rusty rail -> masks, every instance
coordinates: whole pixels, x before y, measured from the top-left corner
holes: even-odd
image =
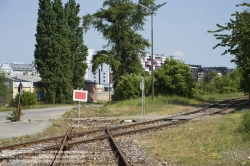
[[[129,165],[128,160],[124,154],[123,154],[118,145],[114,139],[111,133],[107,127],[106,130],[107,134],[108,132],[108,136],[110,141],[113,146],[112,146],[114,150],[115,151],[119,153],[115,153],[118,155],[118,159],[119,165],[126,166],[130,166],[130,163]]]
[[[70,127],[67,131],[61,143],[61,145],[58,151],[57,152],[57,153],[51,164],[51,166],[55,166],[59,164],[59,160],[61,160],[62,155],[64,152],[64,151],[69,149],[68,145],[66,141],[70,139],[69,136],[69,135],[72,131],[73,127]]]
[[[178,122],[171,122],[171,120],[175,118],[172,117],[175,117],[183,115],[187,115],[200,112],[208,108],[209,108],[226,101],[221,101],[214,104],[212,104],[206,107],[202,108],[198,110],[187,112],[171,116],[168,117],[150,121],[137,123],[123,126],[109,128],[109,130],[114,130],[118,129],[131,127],[144,124],[152,123],[164,120],[165,121],[170,121],[170,123],[157,126],[153,126],[145,128],[128,131],[115,134],[112,135],[113,137],[140,132],[147,130],[159,128],[178,124],[181,122],[185,122],[190,120],[192,119],[178,119],[182,121]],[[46,139],[44,139],[36,141],[29,142],[13,145],[2,147],[0,147],[0,150],[7,149],[16,149],[19,147],[25,147],[30,145],[44,142],[48,142],[50,140],[58,139],[64,137],[62,136],[57,136],[59,137],[54,137]],[[69,143],[68,146],[70,147],[78,144],[90,142],[109,138],[109,136],[107,135],[101,135],[96,137],[79,141]],[[94,130],[75,133],[68,133],[67,139],[68,138],[72,138],[81,136],[86,134],[87,133],[91,133],[95,132],[104,131],[105,129],[103,128],[102,128]],[[30,155],[34,155],[39,154],[34,152],[30,152],[28,153],[18,154],[11,157],[3,158],[0,157],[0,162],[4,160],[22,158],[22,156]],[[40,151],[56,150],[61,148],[61,144],[56,144],[58,145],[53,145],[39,150],[42,150]],[[245,99],[243,99],[228,106],[221,110],[221,111],[226,109],[234,104],[235,104],[244,100]]]

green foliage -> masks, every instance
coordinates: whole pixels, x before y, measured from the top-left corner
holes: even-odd
[[[125,1],[117,0],[105,0],[103,3],[103,8],[93,14],[88,14],[83,17],[83,26],[86,32],[91,26],[102,34],[104,39],[108,40],[108,45],[111,46],[110,51],[111,61],[112,59],[111,66],[113,72],[115,84],[114,85],[115,93],[117,93],[116,86],[119,82],[120,78],[121,77],[127,74],[134,73],[138,75],[142,75],[143,69],[141,63],[139,59],[139,55],[144,53],[145,48],[150,46],[149,42],[140,35],[137,31],[142,31],[145,20],[145,17],[149,15],[150,13],[144,10],[136,3],[131,0],[123,0]],[[107,62],[107,58],[96,58],[93,60],[94,64],[92,70],[94,73],[98,66],[105,62]],[[139,0],[139,4],[140,3],[146,6],[154,6],[154,0]],[[96,56],[99,57],[99,55]]]
[[[80,19],[77,15],[80,10],[79,4],[76,4],[74,0],[69,0],[63,8],[62,0],[56,0],[52,1],[48,0],[39,0],[39,4],[37,25],[36,42],[34,55],[36,68],[39,72],[42,79],[41,81],[45,90],[45,98],[48,103],[72,103],[72,90],[78,88],[84,87],[84,80],[83,80],[87,67],[86,63],[87,49],[83,44],[83,28],[80,27]]]
[[[65,5],[65,9],[67,21],[67,25],[69,32],[68,40],[69,39],[70,40],[69,45],[70,43],[70,55],[72,56],[73,64],[73,77],[72,82],[74,90],[75,89],[80,89],[84,87],[84,76],[86,73],[87,66],[86,59],[88,52],[87,53],[87,48],[84,44],[83,39],[83,29],[80,25],[81,18],[78,15],[80,11],[80,5],[76,4],[75,0],[68,0],[68,1]]]
[[[250,86],[249,81],[250,77],[249,72],[250,74],[250,49],[249,45],[250,41],[250,29],[249,31],[250,23],[250,14],[249,10],[245,9],[244,11],[240,12],[236,11],[235,13],[231,15],[235,19],[230,19],[230,22],[226,23],[224,27],[223,25],[217,24],[218,30],[212,31],[207,31],[210,33],[214,33],[215,38],[221,41],[213,48],[222,47],[226,47],[226,50],[221,54],[223,55],[228,54],[235,55],[235,59],[232,60],[232,62],[235,62],[239,69],[242,73],[241,87],[244,91],[245,92],[250,92]],[[249,9],[250,5],[249,3],[242,3],[244,4],[237,5],[235,6],[245,7]],[[228,33],[221,33],[225,31]]]
[[[212,94],[217,93],[217,88],[216,90],[215,84],[211,84],[207,82],[204,80],[200,81],[202,82],[196,84],[195,90],[195,94],[202,94],[200,95],[208,94]]]
[[[128,99],[137,98],[141,96],[140,84],[141,80],[141,76],[139,76],[135,74],[126,74],[121,77],[116,87],[114,95],[112,96],[112,100],[118,101],[120,100],[124,100]],[[150,78],[148,77],[144,77],[145,83],[145,96],[149,95],[150,83]]]
[[[166,59],[163,66],[157,70],[155,72],[155,90],[156,94],[173,95],[181,96],[186,97],[191,97],[194,93],[194,87],[195,87],[193,79],[191,75],[190,68],[182,62],[180,60],[176,60],[171,56],[169,56],[171,57]]]
[[[20,97],[20,105],[24,106],[22,107],[34,105],[36,104],[36,94],[28,91],[29,92],[23,91],[23,93]],[[14,106],[17,107],[19,98],[19,94],[17,94],[14,99],[13,102]]]
[[[240,132],[243,136],[243,138],[247,138],[249,141],[250,136],[249,138],[250,134],[250,111],[248,111],[250,110],[246,111],[242,117],[242,120],[238,127],[238,128]]]
[[[6,85],[5,84],[5,76],[2,72],[0,75],[0,96],[2,97],[6,97],[8,93],[8,89]]]
[[[208,82],[210,81],[203,80],[199,83],[196,84],[195,93],[198,94],[207,94],[222,93],[220,94],[227,93],[227,94],[232,93],[238,92],[240,91],[240,87],[241,73],[238,69],[236,69],[229,73],[228,73],[224,76],[217,77],[213,79],[213,81]]]
[[[11,113],[8,114],[11,116],[6,116],[6,120],[8,120],[12,122],[18,121],[17,120],[17,115],[18,117],[17,110],[13,110]]]

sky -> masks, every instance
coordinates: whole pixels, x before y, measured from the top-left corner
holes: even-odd
[[[216,49],[212,48],[219,42],[211,33],[207,33],[208,30],[214,30],[218,29],[216,25],[218,23],[224,26],[230,19],[232,14],[236,11],[241,11],[244,9],[240,7],[235,8],[236,4],[240,4],[249,0],[155,0],[156,5],[168,2],[164,6],[160,7],[153,18],[153,36],[154,40],[153,46],[154,54],[163,54],[168,57],[172,55],[187,64],[192,64],[201,65],[204,67],[217,67],[222,66],[230,68],[235,68],[236,64],[229,62],[235,57],[232,55],[220,55],[224,52],[225,48],[221,47]],[[35,39],[37,20],[38,0],[0,0],[0,63],[5,63],[22,62],[30,65],[34,59]],[[90,49],[100,50],[107,43],[99,32],[92,28],[84,36],[84,44]],[[101,9],[104,0],[77,0],[75,1],[81,5],[80,18],[86,14],[92,14]],[[151,17],[147,16],[144,28],[144,31],[139,32],[143,37],[151,42]],[[144,51],[151,53],[151,48],[148,48]],[[134,3],[138,3],[138,0],[133,0]],[[62,0],[65,4],[67,0]]]

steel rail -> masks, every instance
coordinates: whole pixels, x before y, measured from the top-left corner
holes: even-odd
[[[174,120],[170,118],[182,115],[187,115],[197,113],[209,108],[210,108],[221,103],[231,100],[235,100],[240,99],[244,100],[247,98],[237,98],[235,99],[230,99],[222,101],[216,102],[218,103],[211,104],[207,106],[197,110],[186,112],[174,115],[159,119],[147,121],[148,122],[138,122],[138,123],[121,126],[115,127],[111,127],[110,130],[114,130],[118,129],[131,127],[133,126],[146,124],[153,123],[164,120]],[[20,148],[25,147],[36,144],[53,141],[54,140],[60,139],[64,137],[64,135],[59,136],[43,139],[38,140],[34,141],[27,142],[11,145],[4,146],[0,147],[0,152],[3,150],[12,150]],[[103,128],[99,128],[101,129],[92,130],[81,132],[71,133],[69,136],[69,138],[73,138],[83,136],[89,133],[91,133],[103,131],[106,130]]]
[[[109,132],[109,128],[106,128],[106,132],[108,133],[108,138],[112,145],[113,145],[112,148],[113,146],[113,151],[117,152],[119,152],[114,154],[118,155],[118,164],[124,166],[130,166],[130,165],[127,158],[126,157],[123,153],[114,139],[110,131]]]
[[[172,116],[173,117],[181,116],[183,115],[187,115],[200,112],[201,111],[227,101],[230,101],[228,100],[224,100],[226,101],[221,101],[217,103],[207,106],[198,110],[183,113],[171,116],[166,118],[162,118],[160,119],[137,123],[124,126],[114,127],[109,128],[109,130],[113,130],[118,129],[132,127],[137,125],[151,123],[163,120],[166,121],[173,120]],[[170,123],[157,126],[154,126],[141,129],[133,130],[125,132],[113,134],[114,138],[116,136],[134,133],[144,131],[142,130],[147,130],[151,129],[160,128],[165,126],[174,125],[179,123],[181,123],[176,121],[174,122],[170,122]],[[96,137],[79,141],[69,143],[68,145],[71,146],[79,144],[84,143],[105,139],[109,138],[108,137],[107,135],[101,135]],[[19,154],[11,156],[12,157],[0,157],[0,161],[12,159],[22,158],[22,156],[35,155],[40,154],[36,152],[38,151],[34,152],[32,152]],[[75,137],[77,137],[83,135],[87,133],[103,131],[105,129],[96,129],[98,130],[94,130],[77,133],[72,133],[68,136],[72,138]],[[39,151],[45,151],[54,150],[60,148],[60,146],[58,143],[57,145],[53,145],[42,149]],[[182,122],[188,121],[192,119],[178,119]],[[237,103],[247,99],[243,99],[241,100],[234,102],[236,103],[231,104],[231,106]],[[220,110],[220,112],[221,112],[229,107],[225,107],[225,108]],[[60,137],[53,137],[58,139]],[[35,142],[37,141],[33,141],[31,142]],[[15,145],[10,145],[13,146]],[[21,146],[24,147],[26,146]]]
[[[52,166],[57,166],[59,164],[59,160],[61,160],[62,155],[66,149],[67,150],[68,150],[68,146],[66,141],[69,140],[69,135],[71,132],[73,128],[74,127],[70,127],[67,131],[61,143],[61,145],[55,156],[55,157],[52,162],[51,165]]]
[[[35,144],[44,143],[50,142],[58,139],[61,139],[65,136],[63,135],[59,136],[49,138],[41,139],[33,141],[25,142],[17,144],[9,145],[0,147],[0,152],[2,152],[2,150],[14,150],[16,149],[25,147],[30,146]],[[97,129],[95,130],[91,130],[82,132],[70,133],[68,137],[71,138],[73,138],[83,136],[86,134],[95,132],[104,131],[104,129]]]

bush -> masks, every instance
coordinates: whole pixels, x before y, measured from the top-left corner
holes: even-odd
[[[249,137],[250,135],[250,111],[248,111],[245,113],[244,114],[242,118],[242,121],[238,128],[239,128],[240,133],[242,134],[244,138],[246,138],[250,139]]]
[[[112,96],[112,100],[116,101],[129,99],[133,98],[137,98],[141,96],[140,84],[141,80],[141,76],[134,74],[127,74],[123,76],[122,76],[120,80],[118,81],[116,86],[115,89],[114,95]],[[145,83],[145,96],[149,95],[150,91],[150,78],[147,76],[144,77]]]
[[[36,103],[36,97],[35,93],[23,91],[23,93],[20,97],[20,102],[22,106],[28,106],[35,105]],[[19,98],[19,94],[17,94],[14,99],[13,104],[16,108],[17,107]]]

